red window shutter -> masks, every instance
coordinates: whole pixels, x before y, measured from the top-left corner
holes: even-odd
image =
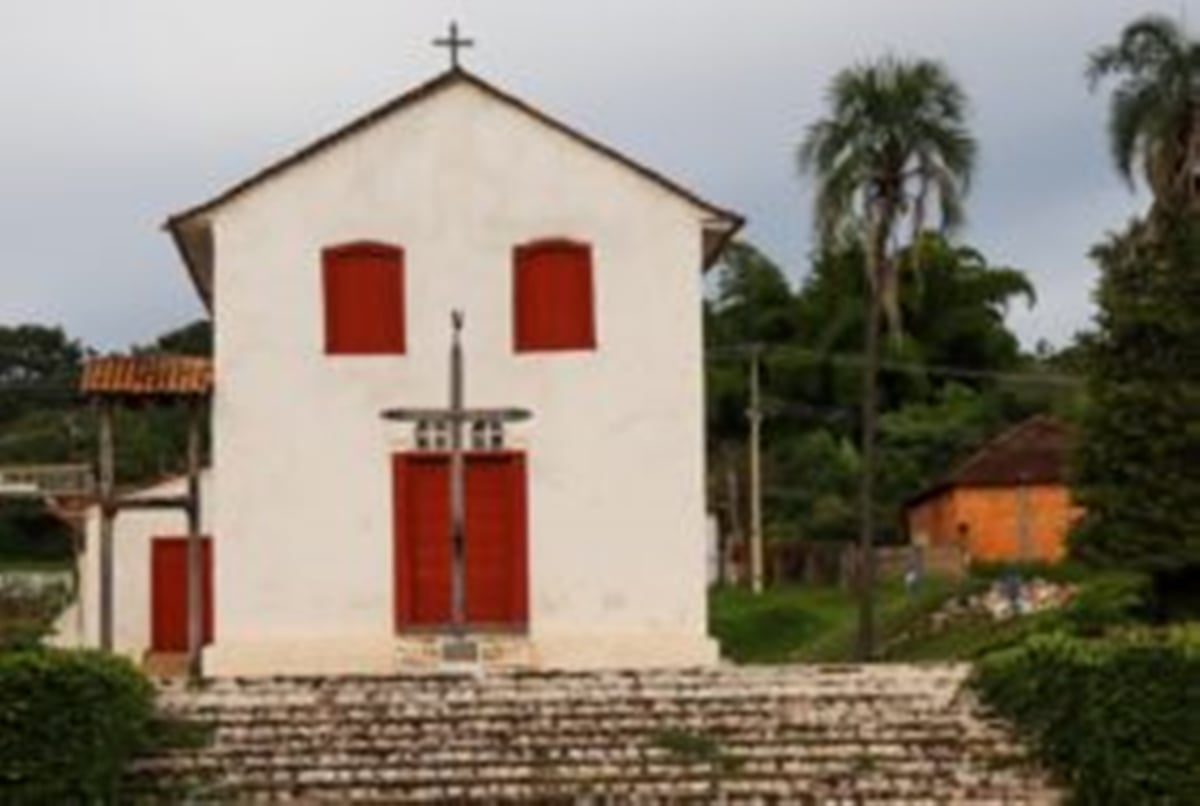
[[[514,345],[517,352],[540,351],[590,350],[596,347],[592,254],[590,245],[562,240],[548,240],[519,246],[514,251]]]
[[[406,348],[404,254],[400,248],[383,244],[364,242],[328,248],[322,253],[325,314],[325,347],[328,354],[403,354]]]

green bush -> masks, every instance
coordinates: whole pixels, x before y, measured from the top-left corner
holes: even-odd
[[[0,654],[0,802],[33,803],[88,802],[113,797],[126,762],[146,745],[154,709],[152,686],[134,666],[124,659],[89,651],[32,651]]]
[[[71,601],[72,592],[65,584],[38,585],[18,579],[0,581],[0,651],[35,649],[53,628],[54,622]]]
[[[17,561],[69,562],[74,554],[72,528],[60,518],[52,514],[42,502],[33,500],[6,500],[0,503],[0,560]]]
[[[986,702],[1011,719],[1070,786],[1077,804],[1194,804],[1200,789],[1200,627],[1165,631],[1133,630],[1098,640],[1055,634],[1034,636],[1021,646],[995,653],[978,665],[974,681]]]
[[[1064,611],[1064,620],[1071,632],[1082,636],[1097,637],[1115,628],[1132,626],[1137,622],[1145,620],[1153,593],[1150,577],[1141,574],[1115,572],[1100,575],[1079,586],[1077,592]]]

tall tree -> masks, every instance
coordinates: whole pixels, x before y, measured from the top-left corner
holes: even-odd
[[[1089,400],[1085,408],[1077,447],[1074,494],[1087,513],[1072,538],[1071,551],[1075,556],[1098,565],[1149,572],[1155,580],[1161,601],[1169,606],[1190,587],[1195,598],[1200,575],[1200,424],[1200,313],[1194,303],[1200,296],[1200,223],[1193,215],[1158,218],[1153,236],[1146,236],[1147,224],[1134,224],[1131,231],[1112,238],[1093,252],[1102,270],[1098,294],[1098,330],[1088,347]]]
[[[1098,49],[1091,57],[1087,73],[1093,84],[1111,74],[1122,78],[1112,94],[1109,134],[1118,171],[1130,181],[1137,160],[1155,197],[1149,216],[1097,247],[1093,253],[1102,270],[1097,295],[1097,331],[1084,348],[1089,378],[1089,402],[1084,411],[1076,459],[1075,493],[1087,513],[1070,546],[1075,555],[1098,564],[1140,569],[1153,575],[1161,604],[1170,608],[1181,600],[1200,610],[1196,584],[1200,579],[1200,470],[1195,460],[1200,451],[1200,318],[1194,302],[1200,298],[1200,102],[1200,43],[1191,40],[1181,26],[1161,16],[1146,16],[1126,26],[1116,44]]]
[[[967,100],[959,85],[941,64],[926,60],[907,61],[887,56],[875,62],[846,69],[835,77],[828,92],[829,116],[811,125],[798,151],[799,167],[816,178],[815,224],[820,240],[828,245],[847,234],[864,241],[871,300],[864,331],[865,354],[862,405],[862,480],[860,489],[859,656],[866,659],[874,653],[874,486],[876,474],[877,384],[881,319],[885,310],[894,329],[899,323],[896,241],[905,223],[914,235],[923,231],[930,208],[935,204],[942,229],[951,229],[962,222],[962,203],[974,164],[976,144],[965,123]]]
[[[1111,96],[1109,122],[1110,147],[1117,170],[1132,185],[1137,162],[1158,205],[1173,209],[1195,208],[1200,197],[1200,44],[1190,39],[1182,26],[1168,17],[1150,13],[1126,25],[1116,43],[1099,48],[1090,57],[1086,75],[1093,90],[1106,78],[1114,77],[1120,79]]]

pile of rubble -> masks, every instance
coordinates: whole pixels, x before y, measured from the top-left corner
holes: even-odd
[[[980,594],[954,598],[930,617],[929,629],[936,631],[950,624],[981,617],[994,621],[1001,621],[1063,607],[1073,599],[1077,591],[1077,586],[1067,583],[1056,583],[1037,578],[1022,580],[1011,577],[998,580]]]

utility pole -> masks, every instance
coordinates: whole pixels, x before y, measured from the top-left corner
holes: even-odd
[[[731,453],[726,460],[726,493],[728,501],[729,527],[725,549],[722,555],[722,582],[740,582],[739,575],[730,572],[734,566],[730,561],[734,547],[742,548],[744,536],[741,526],[740,494],[736,467],[734,463],[736,455]]]
[[[750,400],[747,415],[749,423],[749,462],[750,556],[751,588],[755,595],[763,591],[764,550],[763,544],[760,451],[762,413],[760,387],[760,369],[761,347],[755,344],[751,352],[749,391]]]
[[[101,649],[110,653],[114,647],[114,568],[113,545],[114,520],[116,515],[115,496],[115,459],[113,429],[113,404],[107,400],[99,402],[99,463],[100,537],[99,555],[100,559],[100,579],[99,628]]]
[[[186,570],[188,672],[189,683],[199,682],[202,673],[203,631],[205,598],[203,587],[204,566],[203,547],[201,536],[201,497],[200,474],[201,458],[201,420],[203,412],[203,403],[199,398],[188,402],[187,471],[187,494],[186,515],[187,519]]]

